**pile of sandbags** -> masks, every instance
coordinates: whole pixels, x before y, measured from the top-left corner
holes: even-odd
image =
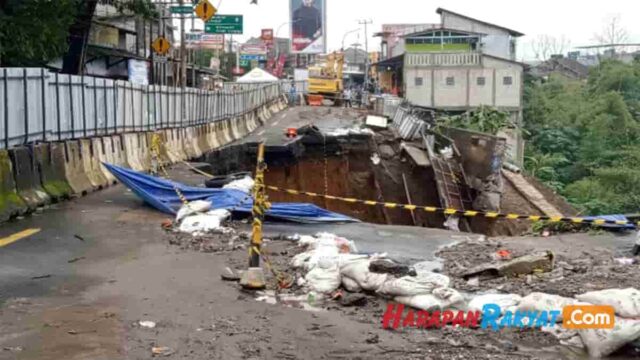
[[[228,233],[233,230],[222,226],[223,222],[229,218],[231,214],[228,210],[220,209],[211,210],[212,205],[211,202],[204,200],[196,200],[188,203],[182,206],[177,213],[175,221],[178,231],[190,234],[194,236],[199,236],[214,232],[221,233]]]
[[[300,236],[299,245],[305,247],[305,251],[295,256],[292,260],[292,267],[307,271],[303,282],[308,289],[315,292],[328,294],[333,292],[341,286],[349,292],[358,292],[363,291],[374,292],[379,295],[416,308],[426,310],[446,308],[461,304],[464,300],[461,294],[455,290],[448,287],[450,282],[448,277],[441,274],[425,271],[415,272],[415,276],[405,276],[397,277],[392,274],[372,271],[371,262],[385,258],[385,254],[377,255],[358,255],[355,245],[352,241],[329,233],[320,233],[315,236]]]

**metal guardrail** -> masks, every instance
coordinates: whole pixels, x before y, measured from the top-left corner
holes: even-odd
[[[57,141],[85,137],[198,125],[241,115],[278,98],[283,92],[282,82],[255,84],[244,84],[241,88],[234,83],[216,91],[155,85],[143,86],[124,81],[85,76],[77,76],[53,73],[41,68],[0,68],[0,147],[4,148],[41,141]]]

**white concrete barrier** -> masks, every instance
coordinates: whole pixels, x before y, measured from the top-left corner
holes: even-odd
[[[107,180],[108,184],[112,184],[116,182],[116,179],[106,167],[101,164],[104,163],[111,163],[109,156],[107,154],[103,138],[92,138],[91,140],[93,148],[93,153],[95,158],[97,155],[97,159],[99,163],[99,168],[102,173]]]

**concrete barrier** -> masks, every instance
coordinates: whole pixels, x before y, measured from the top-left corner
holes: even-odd
[[[40,178],[31,149],[27,147],[17,147],[9,150],[9,154],[14,165],[13,170],[17,193],[25,202],[29,210],[35,210],[36,208],[51,203],[51,198],[41,186]]]
[[[122,167],[127,168],[131,168],[127,160],[126,151],[123,145],[123,138],[119,135],[111,135],[103,138],[103,143],[110,163]]]
[[[196,157],[196,150],[193,144],[192,138],[191,135],[191,131],[189,131],[189,128],[182,128],[184,129],[180,129],[180,135],[182,144],[182,148],[183,148],[186,155],[186,160],[188,160],[192,159]]]
[[[236,140],[242,137],[242,136],[239,129],[238,128],[238,117],[229,119],[229,121],[231,133],[232,140]]]
[[[65,173],[67,181],[73,190],[74,194],[82,195],[94,190],[95,190],[88,177],[85,171],[84,164],[82,160],[80,146],[78,140],[74,140],[65,142]]]
[[[85,171],[89,180],[95,188],[102,188],[108,186],[109,182],[101,170],[100,161],[96,153],[95,149],[93,149],[91,139],[79,139],[82,160],[84,165]]]
[[[225,137],[223,126],[223,122],[222,121],[218,121],[213,124],[214,126],[214,130],[215,136],[220,147],[226,145],[227,141]]]
[[[230,119],[221,120],[223,132],[223,135],[225,139],[225,145],[233,141],[235,139],[234,138],[231,131]]]
[[[206,125],[200,125],[195,127],[195,130],[197,134],[197,140],[198,146],[202,153],[198,156],[200,156],[210,150],[209,145],[207,139]]]
[[[137,134],[138,138],[138,142],[140,149],[140,153],[139,157],[144,171],[148,171],[151,167],[151,138],[154,132],[142,132]]]
[[[177,145],[175,135],[173,129],[162,130],[164,135],[163,138],[166,142],[164,144],[166,148],[167,155],[171,163],[175,163],[181,160],[181,148]]]
[[[218,141],[216,129],[216,124],[214,123],[209,123],[208,125],[207,123],[208,131],[208,135],[207,139],[211,150],[217,149],[220,145]]]
[[[123,142],[126,155],[127,161],[131,169],[138,171],[144,171],[145,169],[142,163],[141,156],[139,140],[138,134],[134,133],[128,133],[122,135]]]
[[[51,197],[52,201],[56,201],[70,197],[73,191],[66,179],[64,166],[65,162],[64,145],[57,143],[44,143],[33,146],[33,152],[42,187],[47,194]]]
[[[239,117],[238,118],[239,123],[238,127],[241,133],[241,137],[243,137],[249,134],[250,132],[247,121],[248,121],[247,118],[246,114]]]
[[[193,158],[197,158],[201,156],[203,152],[201,148],[200,148],[198,136],[197,127],[189,127],[187,132],[189,141],[193,149]]]
[[[13,169],[13,165],[7,150],[0,150],[0,221],[6,221],[14,217],[25,213],[28,209],[26,204],[22,198],[18,195],[14,178]]]
[[[110,172],[107,168],[102,165],[103,162],[107,163],[111,163],[110,159],[107,155],[103,138],[92,138],[91,142],[93,153],[94,160],[97,160],[99,169],[102,174],[107,181],[107,185],[116,183],[116,179]]]

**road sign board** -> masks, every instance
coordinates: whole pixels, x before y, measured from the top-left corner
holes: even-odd
[[[185,6],[171,6],[170,8],[170,12],[173,14],[189,14],[193,13],[194,9],[193,6],[189,5]]]
[[[214,15],[210,20],[205,23],[205,33],[222,34],[243,34],[243,15]]]
[[[152,59],[157,63],[167,63],[168,61],[168,60],[167,56],[163,55],[158,55],[160,56],[156,56]]]
[[[163,37],[158,37],[153,41],[152,46],[152,47],[156,53],[161,55],[166,54],[169,50],[171,46],[170,42],[165,38]]]
[[[209,20],[214,16],[217,11],[217,9],[207,0],[201,0],[198,4],[195,9],[196,15],[205,22]]]

